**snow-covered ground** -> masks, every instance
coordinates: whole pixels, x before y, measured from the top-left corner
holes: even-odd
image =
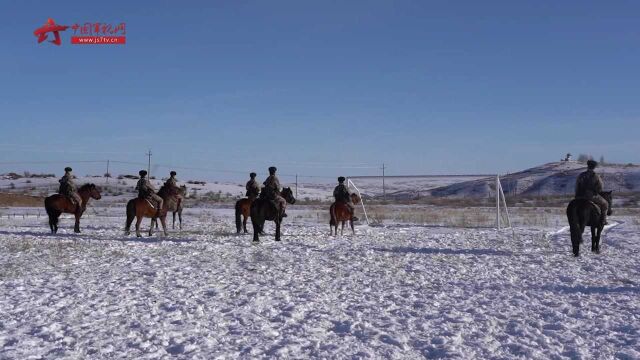
[[[259,245],[252,245],[250,235],[236,236],[231,210],[202,210],[185,217],[185,229],[172,231],[168,237],[123,237],[123,216],[90,216],[83,221],[83,234],[74,235],[70,218],[63,219],[60,235],[48,235],[45,219],[33,217],[0,218],[0,358],[18,359],[37,358],[162,358],[166,357],[214,359],[257,358],[433,358],[640,359],[640,255],[640,227],[636,218],[612,217],[612,225],[604,235],[601,255],[590,254],[588,240],[579,259],[571,256],[569,236],[561,227],[515,229],[515,233],[485,229],[462,229],[401,224],[379,227],[357,226],[357,236],[329,237],[328,226],[301,215],[292,206],[281,243],[266,235]],[[272,236],[271,223],[266,230]]]

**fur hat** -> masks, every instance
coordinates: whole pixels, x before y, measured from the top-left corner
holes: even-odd
[[[67,167],[63,170],[66,172],[71,172],[72,170],[72,168],[71,167]]]
[[[143,177],[147,175],[147,171],[145,170],[140,170],[139,173],[139,175]]]
[[[250,178],[254,178],[258,175],[254,172],[251,172],[250,174]]]
[[[593,160],[589,160],[588,159],[587,164],[588,169],[595,169],[598,165],[599,164],[595,161]]]
[[[268,168],[268,170],[270,174],[274,174],[277,170],[278,169],[274,166],[272,166]]]
[[[338,178],[338,182],[341,183],[342,183],[346,180],[345,177],[341,176],[339,177]]]
[[[171,171],[170,174],[171,176],[175,176],[178,174],[174,171]]]

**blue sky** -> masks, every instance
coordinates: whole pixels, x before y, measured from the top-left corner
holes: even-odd
[[[112,169],[115,174],[136,172],[151,147],[157,171],[166,172],[175,164],[183,177],[215,179],[241,179],[252,169],[263,175],[269,165],[277,165],[281,173],[324,176],[378,174],[381,162],[387,164],[389,174],[491,173],[513,171],[559,159],[565,152],[586,153],[618,162],[640,162],[639,92],[640,36],[640,3],[631,1],[345,1],[110,1],[92,2],[4,1],[0,13],[0,35],[3,47],[0,68],[0,171],[21,170],[61,172],[67,161],[81,174],[103,172],[104,164],[81,162],[108,159],[133,163],[113,163]],[[127,23],[127,44],[123,46],[82,46],[70,44],[71,29],[64,33],[62,47],[38,42],[32,32],[50,17],[62,24],[89,22]]]

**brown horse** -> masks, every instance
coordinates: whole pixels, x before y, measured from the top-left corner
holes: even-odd
[[[173,216],[172,228],[175,229],[176,215],[178,213],[179,221],[179,227],[182,231],[182,212],[184,208],[183,203],[184,205],[184,199],[187,195],[187,188],[185,185],[181,185],[177,190],[177,192],[171,191],[172,196],[179,195],[176,201],[171,201],[167,204],[168,212],[172,212]],[[164,185],[157,193],[164,191],[165,187]],[[158,229],[158,224],[156,220],[155,223],[156,229]],[[151,221],[154,223],[154,220]]]
[[[348,207],[344,202],[340,201],[335,201],[330,207],[330,235],[334,235],[337,236],[338,222],[341,222],[342,225],[341,230],[341,235],[343,235],[345,224],[348,221],[352,230],[353,234],[355,234],[354,226],[351,214]],[[359,204],[361,200],[357,194],[354,193],[350,195],[352,203],[355,205]],[[335,227],[335,235],[333,231]]]
[[[264,227],[265,221],[274,221],[276,226],[275,239],[276,241],[280,241],[280,227],[283,219],[282,215],[278,212],[276,207],[271,200],[264,198],[258,198],[251,204],[250,215],[254,232],[253,233],[253,242],[259,242],[259,234],[261,234]],[[294,204],[296,201],[290,188],[283,188],[280,194],[289,204]]]
[[[237,234],[240,234],[241,230],[243,230],[245,234],[248,233],[246,225],[247,221],[250,216],[251,205],[256,199],[252,197],[247,198],[243,198],[237,201],[235,205],[235,218],[236,222]]]
[[[82,203],[80,206],[76,206],[70,199],[63,195],[59,194],[52,195],[46,198],[44,202],[45,208],[48,215],[50,228],[52,233],[57,234],[59,218],[62,213],[70,213],[75,215],[75,220],[74,233],[80,233],[80,219],[84,212],[88,203],[91,198],[97,200],[101,199],[100,189],[93,184],[85,184],[78,189],[78,193],[82,199]]]
[[[167,236],[166,218],[170,202],[178,202],[174,192],[165,190],[162,187],[158,193],[159,196],[164,199],[163,207],[159,212],[156,208],[157,205],[152,205],[149,200],[139,197],[131,200],[127,203],[126,214],[127,216],[125,228],[125,235],[130,235],[130,228],[134,218],[136,218],[136,236],[141,238],[140,229],[140,225],[144,217],[145,218],[152,218],[151,225],[149,229],[149,236],[153,236],[154,223],[159,217],[163,228],[163,234]]]

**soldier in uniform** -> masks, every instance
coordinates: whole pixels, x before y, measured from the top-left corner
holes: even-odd
[[[163,207],[164,201],[161,197],[156,194],[156,190],[148,179],[146,178],[147,172],[146,170],[139,171],[140,178],[137,184],[135,189],[138,190],[138,198],[151,199],[156,203],[158,207],[158,213]]]
[[[336,202],[341,202],[345,203],[348,207],[351,213],[352,221],[356,221],[359,219],[354,216],[355,207],[354,206],[351,199],[351,195],[347,187],[344,183],[345,179],[344,177],[340,176],[338,179],[339,184],[335,188],[333,194],[334,198]]]
[[[609,204],[600,194],[603,190],[603,182],[599,175],[595,173],[594,169],[597,167],[598,163],[593,160],[588,160],[587,165],[588,169],[580,174],[576,180],[575,193],[575,198],[580,199],[586,199],[591,201],[600,207],[602,215],[602,220],[604,224],[607,224],[607,217],[606,219]]]
[[[272,201],[276,207],[281,211],[283,217],[287,217],[287,214],[285,213],[286,205],[286,201],[280,194],[281,188],[279,180],[275,174],[277,170],[276,167],[271,166],[268,170],[270,175],[264,182],[264,187],[261,193],[261,195]]]
[[[177,179],[174,177],[178,174],[174,171],[171,171],[170,174],[170,178],[168,178],[165,182],[165,186],[166,186],[172,189],[176,189],[178,188],[177,183]]]
[[[255,179],[257,175],[253,172],[251,172],[250,175],[250,179],[246,184],[246,196],[251,200],[255,200],[258,196],[260,192],[260,185]]]
[[[82,205],[82,200],[80,196],[77,191],[77,187],[73,179],[72,171],[72,167],[66,167],[64,176],[59,180],[59,194],[65,196],[71,200],[79,209]]]

